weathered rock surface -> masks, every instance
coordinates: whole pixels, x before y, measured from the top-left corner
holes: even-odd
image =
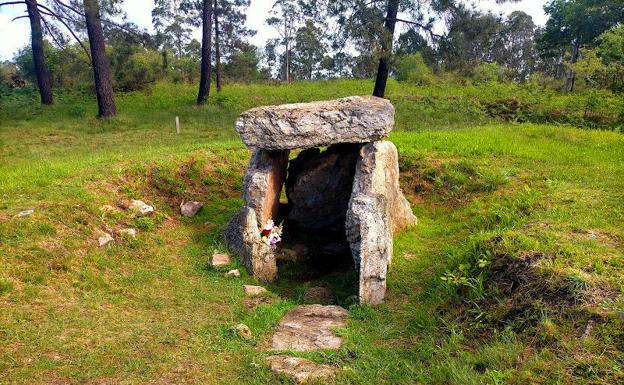
[[[338,349],[342,343],[342,339],[334,334],[334,329],[345,327],[348,313],[344,308],[338,306],[308,305],[303,305],[294,308],[287,312],[283,319],[280,322],[272,339],[272,348],[276,350],[309,351],[321,349]]]
[[[272,150],[282,150],[299,148],[303,149],[324,146],[341,143],[366,143],[386,137],[392,129],[394,124],[394,109],[391,103],[385,99],[368,96],[354,96],[336,100],[262,107],[255,108],[243,113],[236,123],[236,129],[247,146]]]
[[[144,202],[140,200],[132,200],[128,208],[136,213],[143,215],[145,215],[151,213],[155,211],[154,207],[149,205]]]
[[[203,206],[204,205],[200,202],[195,201],[191,201],[189,202],[182,202],[180,205],[180,210],[182,215],[188,217],[194,217]]]
[[[280,194],[286,177],[288,162],[289,151],[269,151],[261,149],[256,149],[251,158],[243,180],[243,198],[247,206],[251,208],[255,211],[259,229],[265,226],[268,220],[276,218],[279,207]]]
[[[102,233],[98,238],[98,243],[99,247],[102,247],[107,245],[112,242],[114,242],[114,239],[110,234],[106,233]]]
[[[119,230],[118,234],[121,236],[126,236],[134,239],[137,235],[137,230],[132,228],[127,228],[125,229]]]
[[[328,305],[333,302],[333,293],[328,289],[324,287],[310,287],[305,291],[304,296],[304,303],[309,304],[315,304]]]
[[[338,232],[343,234],[347,208],[351,194],[355,168],[358,160],[360,145],[333,145],[323,152],[316,148],[303,151],[294,159],[290,163],[286,185],[286,193],[289,204],[288,218],[290,223],[300,228],[315,231],[320,230]]]
[[[312,380],[325,380],[329,379],[335,375],[337,371],[337,368],[326,365],[321,365],[307,359],[292,357],[281,355],[275,355],[264,358],[273,372],[291,377],[300,385]]]
[[[228,254],[220,253],[215,253],[212,255],[212,259],[211,263],[213,267],[218,267],[225,266],[231,263],[231,262],[230,258]]]
[[[227,277],[240,277],[241,275],[240,271],[238,269],[234,269],[229,271],[224,275]]]
[[[225,232],[225,239],[230,250],[237,253],[241,256],[249,274],[258,279],[266,282],[270,282],[274,280],[277,274],[277,270],[275,250],[261,241],[260,231],[254,210],[248,207],[243,207],[230,221]]]
[[[362,147],[361,156],[356,167],[352,194],[347,214],[346,227],[347,238],[360,275],[359,298],[361,303],[376,304],[382,303],[385,296],[387,267],[391,262],[393,250],[392,233],[406,226],[414,224],[416,220],[407,201],[400,190],[399,183],[398,157],[396,147],[390,142],[373,142]]]
[[[245,293],[249,295],[254,296],[266,293],[267,291],[264,287],[252,285],[243,285],[243,289]]]
[[[404,196],[399,184],[399,176],[398,153],[395,145],[389,141],[378,141],[363,146],[360,152],[361,157],[357,167],[357,172],[353,187],[353,196],[360,193],[369,194],[377,194],[382,195],[386,198],[389,209],[391,223],[393,232],[397,232],[409,226],[416,224],[417,219],[413,213],[410,204]]]

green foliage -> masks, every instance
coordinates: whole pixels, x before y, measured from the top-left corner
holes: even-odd
[[[506,82],[510,80],[510,71],[506,68],[496,63],[480,63],[471,70],[471,78],[476,84],[480,84],[496,82]]]
[[[396,70],[396,78],[398,81],[402,81],[417,85],[428,85],[432,83],[434,78],[433,72],[426,64],[421,53],[416,53],[400,58]]]

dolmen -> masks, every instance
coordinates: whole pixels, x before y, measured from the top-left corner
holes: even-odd
[[[243,181],[243,195],[244,205],[232,218],[225,232],[226,243],[231,250],[241,256],[250,275],[262,281],[269,282],[277,278],[277,256],[279,252],[281,230],[274,224],[283,223],[283,231],[295,237],[305,238],[311,234],[334,234],[335,239],[344,239],[345,249],[352,255],[356,270],[359,274],[359,302],[367,304],[380,304],[385,298],[387,270],[393,255],[392,234],[416,223],[416,219],[399,186],[398,152],[394,144],[386,139],[394,125],[394,108],[390,102],[382,98],[355,96],[336,100],[260,107],[244,112],[236,122],[236,129],[245,144],[253,150]],[[284,190],[288,202],[280,202]],[[319,243],[314,237],[311,243]]]

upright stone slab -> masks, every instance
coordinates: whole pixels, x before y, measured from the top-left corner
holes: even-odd
[[[225,233],[225,238],[229,249],[237,253],[241,256],[249,274],[262,281],[269,282],[273,281],[277,275],[276,255],[274,249],[262,242],[255,212],[252,208],[245,206],[230,220]]]
[[[399,185],[398,157],[396,147],[390,142],[383,141],[370,143],[362,147],[353,183],[353,189],[346,220],[346,233],[356,265],[359,270],[359,297],[361,303],[376,304],[383,302],[385,297],[387,268],[391,262],[393,250],[392,237],[393,231],[415,223],[416,219],[403,195]]]
[[[325,146],[341,143],[366,143],[386,137],[392,129],[394,124],[394,108],[388,100],[371,96],[354,96],[336,100],[262,107],[255,108],[241,114],[236,124],[236,129],[247,146],[270,150],[303,149]]]
[[[262,228],[266,224],[268,220],[276,218],[279,207],[280,194],[286,177],[288,162],[289,151],[269,151],[262,149],[256,149],[253,153],[243,180],[243,198],[247,206],[254,210],[258,221],[258,227]]]

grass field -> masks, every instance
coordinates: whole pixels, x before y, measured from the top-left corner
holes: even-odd
[[[297,279],[297,265],[282,266],[284,273],[261,302],[246,299],[239,286],[254,281],[248,277],[228,278],[207,264],[214,250],[223,250],[220,235],[228,219],[240,205],[241,177],[249,155],[232,127],[238,113],[255,105],[314,100],[370,93],[370,81],[296,83],[288,86],[230,85],[204,108],[193,107],[194,86],[157,84],[150,92],[118,95],[119,118],[99,122],[91,95],[61,94],[55,107],[43,109],[30,107],[31,94],[4,99],[0,116],[0,384],[261,384],[289,382],[272,374],[263,363],[274,326],[288,309],[302,302],[305,285]],[[498,120],[463,102],[476,96],[436,103],[445,90],[428,90],[424,97],[417,89],[391,82],[388,95],[397,108],[397,128],[390,136],[399,149],[403,188],[419,219],[418,226],[395,237],[395,254],[388,280],[387,303],[374,307],[354,305],[348,284],[354,277],[336,273],[321,278],[350,312],[348,327],[340,333],[346,341],[339,351],[305,354],[301,356],[342,368],[336,384],[624,384],[624,135],[617,132]],[[100,207],[139,197],[157,207],[156,216],[137,219],[125,211],[103,212]],[[127,227],[139,229],[137,239],[118,239],[112,247],[97,248],[98,231],[113,231]],[[177,205],[183,198],[204,201],[205,208],[193,219],[179,217]],[[245,322],[255,334],[251,341],[238,338],[233,327]],[[511,96],[494,90],[487,96],[493,101]],[[181,117],[182,134],[175,135],[174,116]],[[18,211],[34,209],[32,217],[14,218]]]

